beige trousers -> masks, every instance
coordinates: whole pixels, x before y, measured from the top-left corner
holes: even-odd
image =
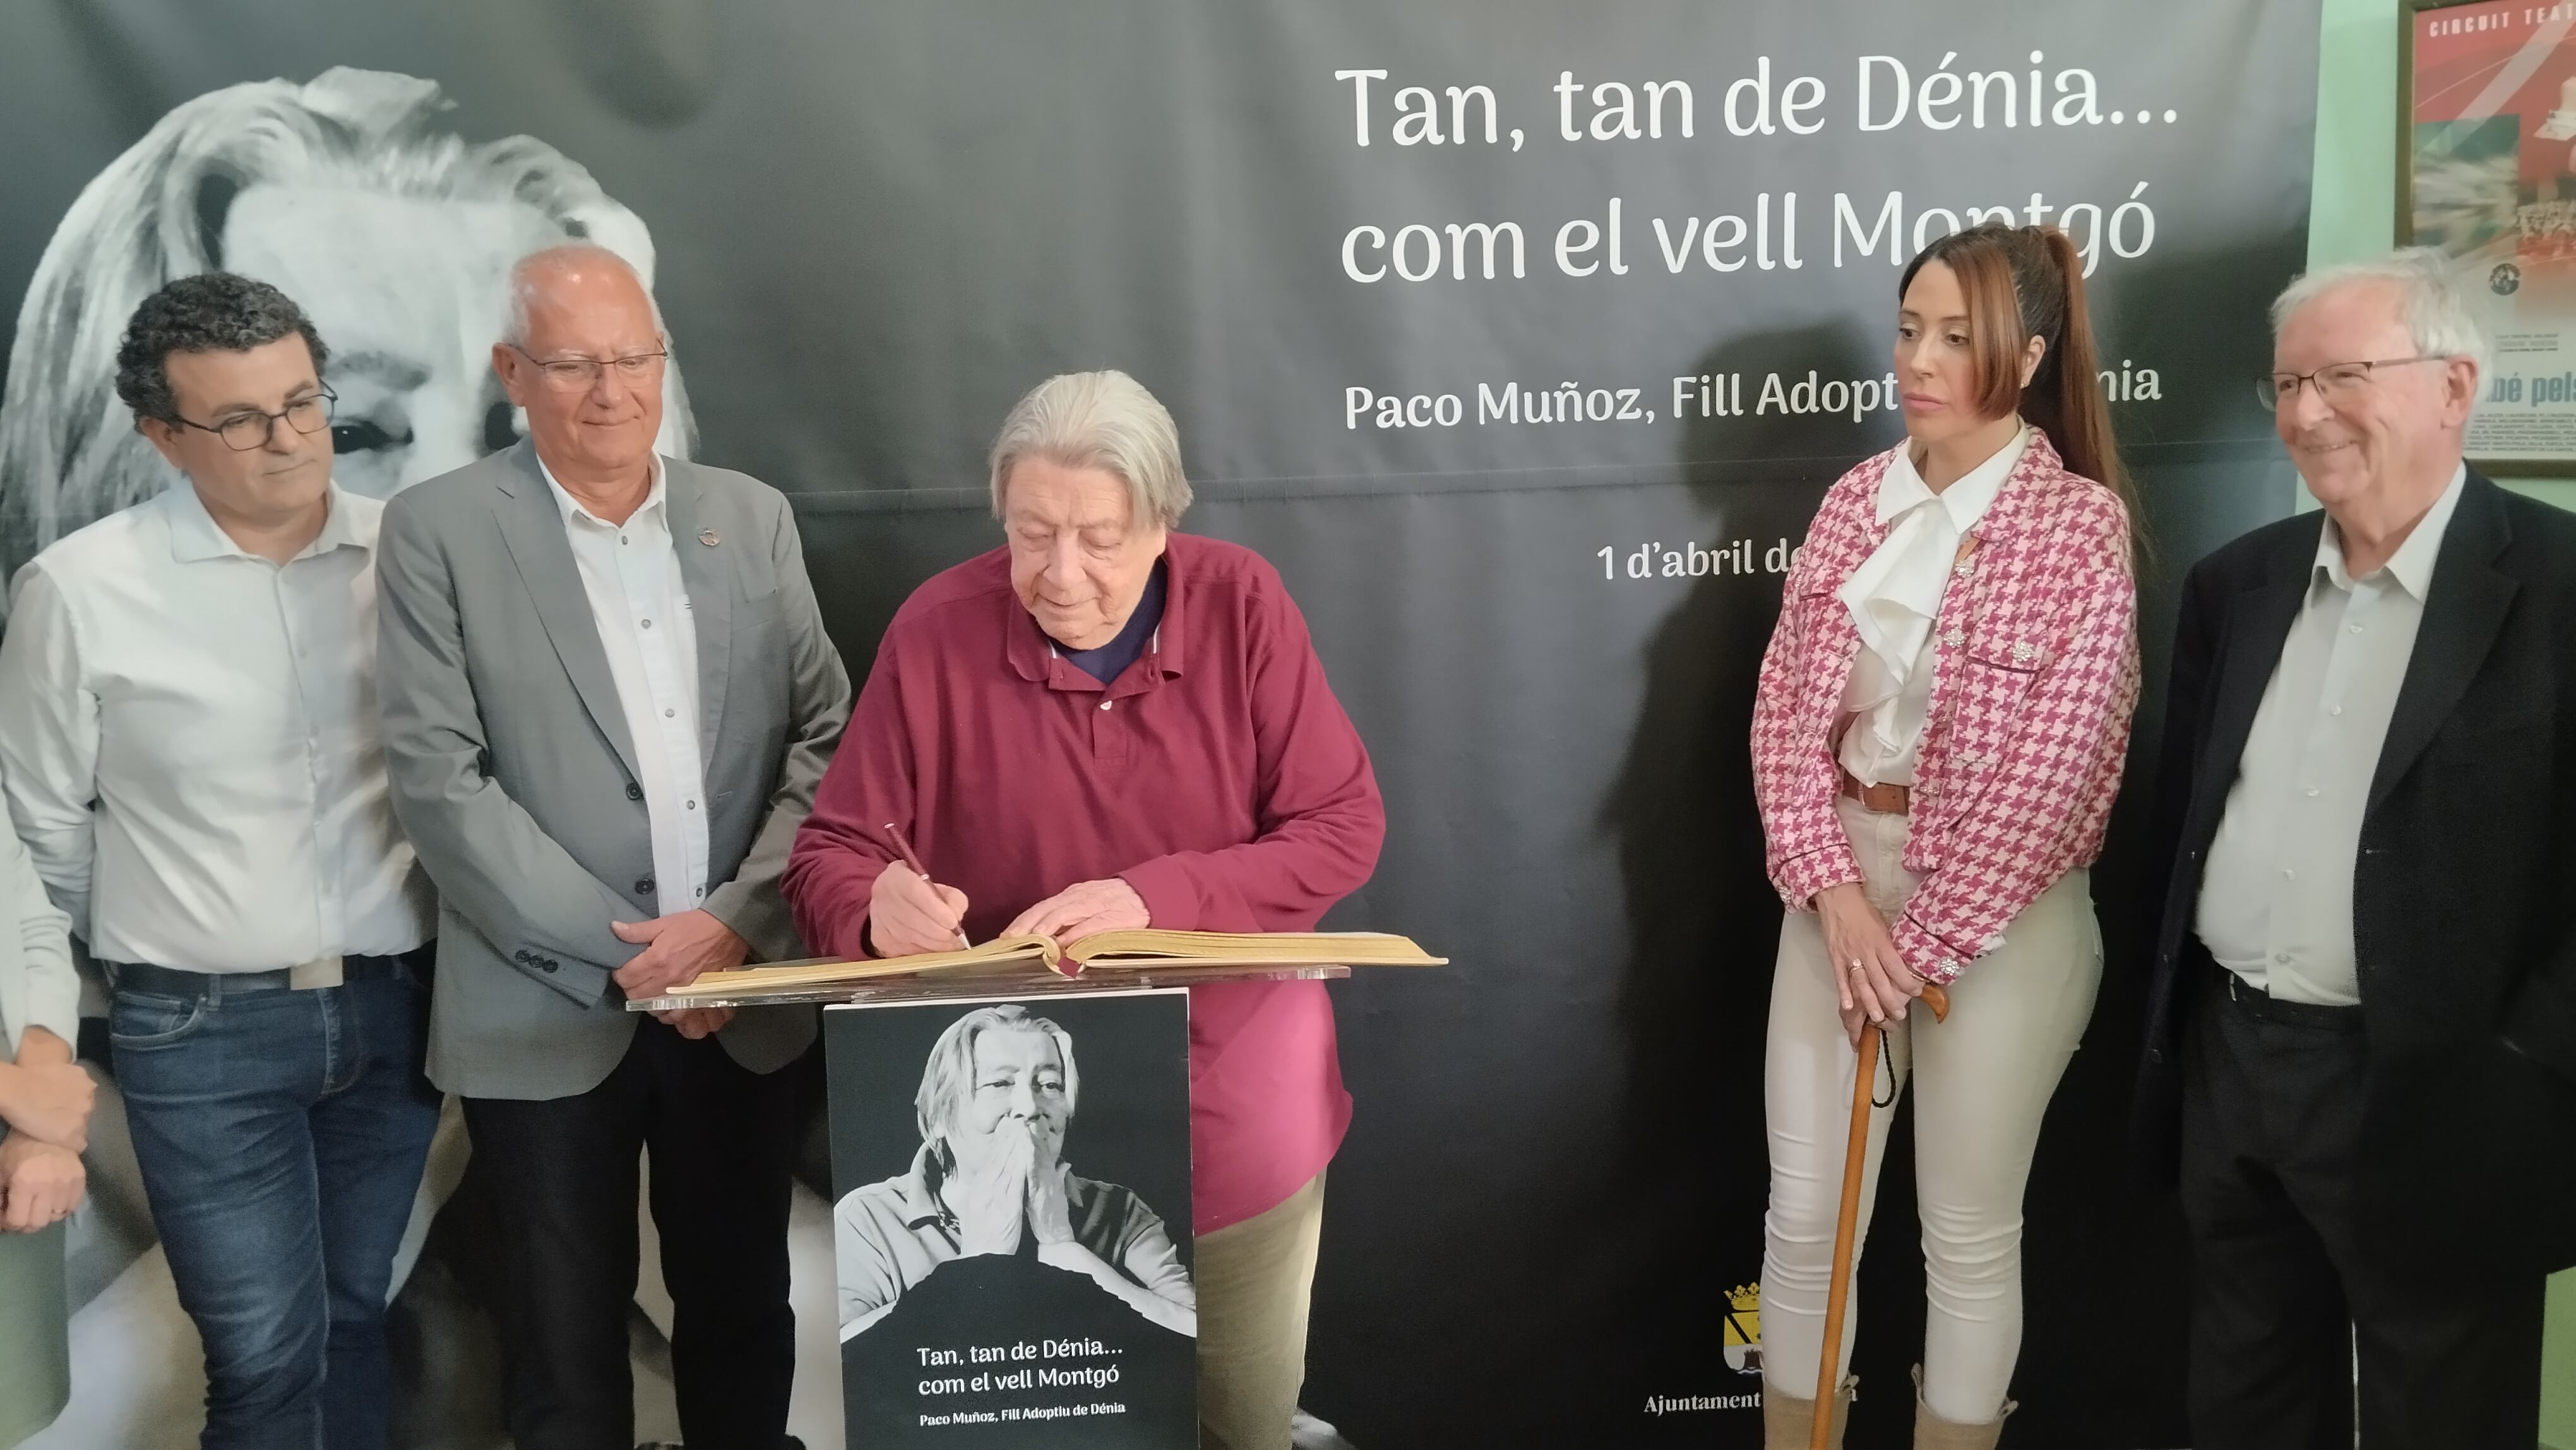
[[[1325,1177],[1321,1172],[1281,1204],[1254,1217],[1196,1238],[1194,1276],[1197,1296],[1199,1408],[1203,1450],[1290,1450],[1290,1427],[1304,1378],[1311,1287],[1318,1259]]]
[[[1977,1426],[1995,1418],[2006,1395],[2021,1339],[2021,1202],[2046,1106],[2088,1023],[2101,974],[2100,937],[2084,869],[2060,880],[2007,925],[2002,946],[1980,958],[1949,988],[1950,1016],[1937,1025],[1919,1005],[1906,1020],[1890,1023],[1867,1146],[1855,1258],[1865,1237],[1896,1092],[1911,1080],[1915,1101],[1916,1193],[1928,1285],[1923,1400],[1940,1419]],[[1799,1397],[1815,1393],[1857,1061],[1838,1019],[1835,973],[1816,914],[1790,913],[1781,932],[1766,1042],[1765,1099],[1771,1174],[1762,1279],[1761,1324],[1766,1382]],[[1873,906],[1892,918],[1918,883],[1901,865],[1907,817],[1872,813],[1845,798],[1840,809]],[[1857,1313],[1847,1311],[1840,1362],[1848,1373]]]

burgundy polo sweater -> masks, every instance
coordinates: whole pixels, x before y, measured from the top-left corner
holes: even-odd
[[[901,824],[933,879],[968,896],[967,933],[978,942],[993,937],[1026,907],[1080,881],[1120,876],[1136,890],[1159,928],[1240,932],[1313,930],[1324,911],[1369,878],[1384,838],[1384,809],[1364,746],[1327,682],[1301,615],[1272,566],[1242,546],[1174,532],[1166,544],[1167,594],[1160,629],[1145,653],[1106,686],[1059,656],[1011,591],[1006,548],[947,569],[918,588],[888,627],[844,738],[795,844],[781,887],[811,951],[854,958],[863,954],[873,878],[894,856],[879,827]],[[1231,984],[1192,988],[1190,1035],[1196,1232],[1205,1233],[1273,1208],[1326,1166],[1349,1122],[1329,999],[1321,982]]]

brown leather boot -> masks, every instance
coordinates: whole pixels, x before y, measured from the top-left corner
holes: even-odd
[[[1810,1450],[1815,1400],[1778,1391],[1766,1378],[1762,1392],[1765,1436],[1763,1450]],[[1838,1387],[1827,1444],[1835,1450],[1841,1450],[1850,1405],[1856,1391],[1857,1377],[1846,1376]]]
[[[1913,1441],[1914,1450],[1995,1450],[2004,1421],[2017,1407],[2016,1402],[2006,1399],[1992,1420],[1981,1424],[1965,1424],[1941,1419],[1932,1413],[1922,1398],[1923,1368],[1919,1364],[1912,1370],[1917,1393],[1916,1422]]]

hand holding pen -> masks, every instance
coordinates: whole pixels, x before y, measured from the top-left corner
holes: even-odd
[[[971,946],[961,926],[970,902],[961,891],[934,883],[902,831],[890,822],[880,829],[901,860],[900,866],[891,864],[877,876],[871,894],[869,939],[879,956],[899,956],[966,948]]]

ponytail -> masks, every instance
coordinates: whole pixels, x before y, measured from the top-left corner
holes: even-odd
[[[2061,283],[2064,300],[2060,337],[2053,338],[2024,395],[2023,414],[2045,427],[2070,470],[2110,487],[2135,516],[2138,501],[2118,451],[2098,373],[2097,351],[2089,318],[2080,255],[2063,230],[2034,229]]]
[[[1989,222],[1935,241],[1916,256],[1899,281],[1900,299],[1925,261],[1939,259],[1954,272],[1965,296],[1982,398],[1997,413],[2011,407],[2048,435],[2068,470],[2105,485],[2122,501],[2139,556],[2146,554],[2139,498],[2119,455],[2098,373],[2097,351],[2090,322],[2080,256],[2065,233],[2055,228],[2015,227]],[[2016,390],[2013,385],[2028,337],[2043,338],[2044,352],[2028,384]],[[2017,331],[2005,336],[2001,325],[2018,318]]]

